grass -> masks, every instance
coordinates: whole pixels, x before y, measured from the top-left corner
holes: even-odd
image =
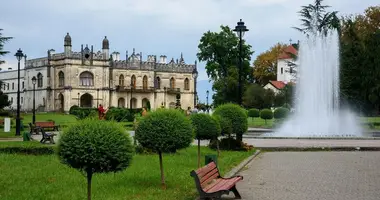
[[[266,121],[260,118],[248,118],[248,127],[253,128],[273,128],[275,124],[275,119],[267,120],[266,124],[265,122]],[[372,123],[377,122],[375,123],[380,123],[380,117],[361,117],[361,122],[364,123]],[[380,126],[376,126],[371,129],[380,130]]]
[[[196,147],[193,146],[179,151],[175,154],[165,154],[163,157],[167,188],[166,190],[162,190],[160,184],[160,172],[159,168],[158,155],[138,155],[134,156],[131,166],[121,173],[97,174],[93,177],[93,200],[100,200],[132,199],[137,200],[166,200],[175,199],[194,200],[197,195],[194,182],[189,172],[197,167],[197,154]],[[0,154],[0,183],[1,187],[0,194],[0,199],[5,200],[44,199],[58,200],[63,199],[78,200],[86,199],[86,179],[81,173],[65,165],[60,163],[56,155],[33,156],[29,155]],[[227,172],[246,158],[254,153],[252,152],[236,152],[222,151],[218,163],[222,174]],[[216,152],[206,147],[202,147],[202,157],[207,154],[216,154]]]

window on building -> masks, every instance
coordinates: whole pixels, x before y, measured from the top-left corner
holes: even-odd
[[[14,90],[14,83],[12,83],[12,90]]]
[[[283,74],[283,68],[281,68],[281,74]]]
[[[93,74],[87,71],[86,72],[82,72],[80,75],[80,86],[92,86],[94,85]]]
[[[119,77],[119,86],[124,86],[124,76],[121,74]]]
[[[65,80],[64,75],[64,74],[61,70],[58,74],[59,79],[58,86],[64,86],[65,82],[64,84],[64,78]]]
[[[22,83],[22,88],[23,90],[25,85],[24,84],[24,80]]]
[[[131,80],[131,85],[134,89],[136,86],[136,79],[135,75],[132,75]]]
[[[7,90],[9,90],[9,83],[7,83]]]
[[[155,88],[160,89],[160,77],[156,77],[155,84]]]
[[[41,73],[38,73],[37,78],[37,87],[43,87],[43,77]]]
[[[20,102],[22,105],[23,103],[23,97],[21,97]]]
[[[148,79],[146,75],[143,77],[143,89],[147,89],[148,87]]]
[[[189,80],[188,78],[185,78],[184,83],[184,90],[189,90],[190,89]]]
[[[175,79],[172,77],[170,80],[170,88],[173,89],[175,88]]]

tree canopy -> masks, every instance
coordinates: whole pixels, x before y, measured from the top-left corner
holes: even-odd
[[[2,33],[3,29],[0,29],[0,57],[1,57],[9,53],[9,51],[5,51],[4,48],[4,44],[11,39],[13,38],[11,37],[4,37]],[[0,64],[2,64],[6,61],[4,61],[0,59]]]

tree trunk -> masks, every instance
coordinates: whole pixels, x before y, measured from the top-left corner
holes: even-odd
[[[200,168],[200,156],[201,158],[200,153],[200,139],[198,139],[198,168]]]
[[[242,134],[238,133],[240,134],[236,134],[236,139],[241,142],[242,140]]]
[[[93,173],[91,168],[90,170],[87,170],[87,187],[88,185],[87,190],[87,199],[90,200],[91,200],[91,187],[92,177]]]
[[[162,152],[160,151],[158,152],[159,156],[160,169],[161,175],[161,184],[163,189],[165,190],[166,188],[164,173],[163,167]]]

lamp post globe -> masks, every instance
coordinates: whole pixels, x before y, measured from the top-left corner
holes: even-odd
[[[239,73],[238,71],[239,76],[238,81],[238,104],[241,105],[242,105],[242,70],[243,66],[242,43],[242,37],[244,36],[245,32],[248,32],[249,30],[245,25],[241,18],[239,22],[237,22],[237,25],[233,31],[236,32],[239,38]]]
[[[20,106],[21,108],[20,101],[20,62],[24,55],[21,49],[18,49],[15,55],[16,59],[17,57],[18,63],[18,74],[17,95],[17,107],[16,124],[16,135],[19,136],[20,134],[21,129],[20,112]]]
[[[197,103],[197,82],[198,72],[196,66],[193,70],[192,74],[194,82],[194,108],[196,107]]]
[[[35,76],[32,77],[33,91],[33,113],[32,124],[35,124],[36,119],[36,115],[35,110],[36,112],[35,107],[35,88],[36,80],[37,80]]]

